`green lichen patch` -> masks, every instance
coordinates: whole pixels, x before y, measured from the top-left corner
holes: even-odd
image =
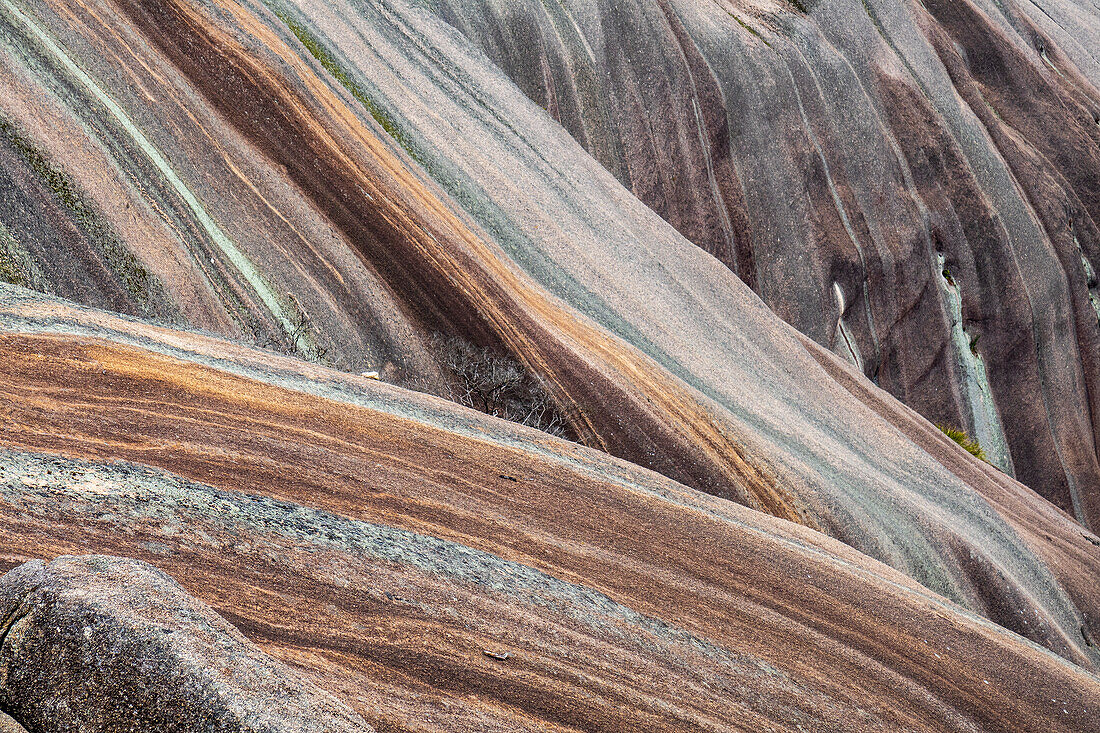
[[[0,118],[0,136],[23,160],[64,209],[68,212],[69,217],[100,251],[104,259],[136,306],[145,314],[152,315],[157,309],[160,285],[135,255],[121,242],[108,223],[97,213],[67,174],[54,165],[36,146],[18,132],[10,122]],[[27,286],[32,286],[28,279]]]
[[[9,230],[0,221],[0,281],[45,292],[46,288],[46,280],[30,254],[16,240]]]
[[[940,424],[935,426],[948,437],[955,442],[972,455],[984,461],[988,462],[985,454],[979,442],[969,437],[966,432],[960,429]]]
[[[316,36],[285,12],[275,9],[271,10],[287,27],[309,52],[334,79],[359,101],[386,133],[402,146],[414,159],[423,164],[411,143],[384,109],[374,102],[365,91],[337,62]]]
[[[737,15],[732,12],[727,11],[731,18],[741,27],[753,36],[762,41],[768,46],[772,46],[761,34],[760,32],[750,25]]]

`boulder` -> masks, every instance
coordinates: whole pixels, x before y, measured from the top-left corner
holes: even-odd
[[[39,560],[27,562],[0,578],[0,605],[3,615],[0,642],[0,705],[29,730],[42,733],[156,731],[365,732],[373,729],[347,706],[263,652],[210,608],[191,596],[172,577],[141,561],[103,556],[62,556],[47,564]],[[13,722],[0,730],[24,730]]]

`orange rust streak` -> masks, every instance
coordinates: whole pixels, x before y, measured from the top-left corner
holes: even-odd
[[[1019,677],[999,671],[1009,658],[1068,684],[1085,684],[1060,663],[936,602],[897,573],[819,535],[726,505],[741,524],[729,524],[689,507],[662,501],[486,439],[463,437],[431,425],[365,408],[318,398],[128,346],[54,336],[0,335],[0,397],[11,410],[0,445],[72,455],[138,461],[223,488],[273,497],[359,519],[430,534],[484,550],[604,592],[618,601],[775,665],[838,700],[874,700],[906,723],[936,719],[938,707],[921,702],[927,694],[972,711]],[[96,536],[78,522],[66,524],[65,535],[80,538],[65,551],[103,549],[148,557],[137,540]],[[222,592],[222,581],[202,591],[221,608],[253,618],[264,615],[248,597]],[[16,525],[2,544],[6,555],[32,555],[61,547],[59,538],[35,546]],[[203,570],[218,558],[161,560],[199,589]],[[286,627],[255,628],[276,656],[294,654]],[[273,618],[309,618],[309,608],[298,606]],[[259,588],[283,575],[257,569]],[[331,589],[303,594],[300,604],[333,594]],[[798,545],[775,543],[781,532],[794,532]],[[940,641],[957,651],[940,658]],[[336,633],[363,634],[353,624]],[[422,630],[425,639],[452,634]],[[437,664],[453,665],[446,652]],[[501,473],[519,480],[504,484]],[[1036,696],[1019,688],[1010,694]]]
[[[583,362],[600,365],[625,395],[642,394],[647,400],[630,397],[642,408],[675,432],[692,453],[703,449],[715,472],[739,490],[739,500],[784,519],[817,527],[795,497],[769,471],[753,463],[735,443],[716,424],[716,416],[700,404],[692,390],[670,375],[651,359],[561,303],[530,276],[518,269],[498,246],[460,221],[439,191],[412,172],[416,165],[402,152],[382,142],[378,131],[365,125],[301,57],[249,11],[227,0],[220,0],[220,7],[233,14],[244,30],[264,42],[265,47],[291,65],[326,117],[326,124],[317,119],[309,104],[263,64],[254,61],[233,37],[202,17],[198,10],[176,3],[182,13],[242,61],[248,74],[265,77],[272,88],[280,90],[285,108],[295,110],[319,142],[380,206],[381,214],[417,248],[418,254],[453,284],[532,371],[546,376],[553,384],[556,398],[573,408],[565,412],[582,420],[577,432],[591,445],[610,450],[588,413],[593,407],[571,397],[570,375],[564,374],[516,315],[518,309],[556,335],[557,345],[575,345]],[[328,131],[336,124],[358,143],[386,184],[384,189]],[[468,255],[464,262],[444,244],[462,247]],[[387,194],[387,190],[400,191],[403,205]]]

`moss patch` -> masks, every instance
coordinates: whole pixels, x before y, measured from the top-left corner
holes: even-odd
[[[423,164],[410,142],[390,116],[377,104],[373,102],[362,87],[344,71],[320,41],[303,26],[283,11],[272,9],[272,11],[287,27],[310,53],[334,79],[350,92],[355,99],[360,102],[380,126],[418,162]]]
[[[753,36],[765,43],[770,48],[771,44],[762,36],[760,32],[740,18],[739,16],[729,11],[726,12],[734,19],[736,23]]]
[[[110,227],[87,202],[76,186],[64,172],[57,168],[28,140],[18,133],[11,123],[0,117],[0,134],[19,155],[68,212],[72,220],[101,251],[105,260],[135,304],[142,312],[149,313],[153,308],[153,293],[158,285],[134,254],[119,240]]]
[[[45,292],[48,288],[45,278],[29,253],[15,239],[9,230],[0,221],[0,281]]]
[[[936,424],[937,428],[972,455],[984,461],[988,462],[984,452],[978,441],[971,439],[963,430],[940,424]]]
[[[24,270],[21,266],[20,255],[25,255],[5,226],[0,221],[0,281],[25,287],[29,286]]]

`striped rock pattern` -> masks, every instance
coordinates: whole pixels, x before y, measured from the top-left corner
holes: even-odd
[[[0,386],[9,562],[91,552],[141,558],[170,573],[274,657],[300,668],[380,730],[724,728],[863,729],[1092,729],[1100,655],[1100,541],[1088,529],[1100,506],[1091,396],[1096,349],[1094,179],[1097,171],[1093,8],[1049,0],[1045,11],[989,2],[592,2],[555,5],[336,0],[0,0],[0,278]],[[544,385],[574,444],[350,374],[373,371],[395,384],[446,395],[455,379],[446,339],[507,355]],[[966,426],[1001,470],[972,458],[890,392],[934,419]]]
[[[1089,525],[1100,511],[1100,465],[1097,460],[1100,228],[1100,67],[1093,55],[1100,19],[1091,3],[1063,0],[1036,3],[746,0],[705,3],[671,0],[590,3],[274,0],[235,3],[9,0],[0,5],[0,61],[5,71],[0,105],[1,273],[3,279],[111,309],[204,328],[439,392],[447,378],[431,339],[438,332],[509,350],[534,371],[556,379],[547,361],[469,282],[447,282],[449,269],[431,249],[468,236],[424,221],[444,209],[499,247],[532,278],[643,349],[667,347],[636,323],[654,315],[608,301],[606,288],[648,289],[684,277],[681,248],[600,170],[600,163],[644,202],[749,284],[776,313],[932,421],[959,426],[977,438],[992,462]],[[606,426],[576,424],[585,441],[627,455]],[[410,190],[422,186],[444,200],[413,213]],[[594,405],[576,393],[557,395],[565,410],[591,411]],[[701,317],[682,291],[668,306],[684,317]],[[591,261],[611,241],[620,259]],[[648,453],[631,437],[631,460]]]
[[[990,460],[1085,522],[1099,522],[1097,442],[1100,228],[1100,12],[1093,1],[820,0],[692,2],[688,0],[634,0],[627,2],[466,2],[431,0],[425,3],[474,43],[640,198],[694,242],[723,261],[789,323],[835,352],[931,421],[960,426],[978,438]]]
[[[91,552],[141,559],[170,574],[266,653],[353,708],[374,730],[828,730],[1095,731],[1100,685],[1083,628],[1065,631],[1070,604],[1057,586],[1096,581],[1100,542],[1028,490],[1004,485],[989,522],[1000,512],[1040,535],[1047,597],[1033,596],[979,556],[981,541],[942,544],[978,574],[1054,653],[925,588],[899,572],[818,532],[687,488],[658,474],[589,449],[431,397],[264,352],[31,297],[22,290],[6,297],[3,319],[5,433],[0,450],[0,523],[4,564]]]

